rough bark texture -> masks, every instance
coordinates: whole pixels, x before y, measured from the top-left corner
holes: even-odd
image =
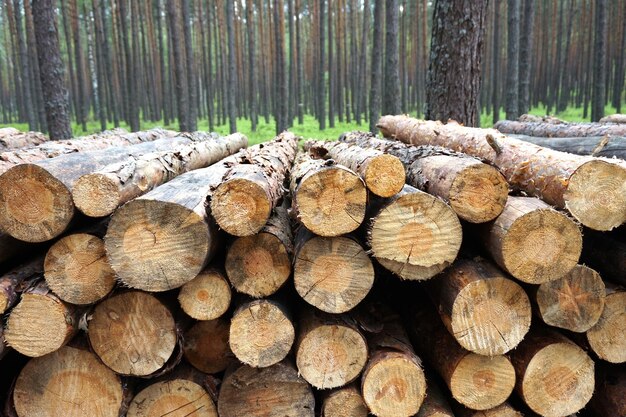
[[[622,241],[615,235],[597,232],[585,229],[583,249],[581,261],[598,271],[604,279],[620,285],[626,286],[626,276],[623,271],[626,271],[626,242]]]
[[[522,17],[520,27],[520,41],[519,45],[520,49],[519,58],[519,113],[522,114],[527,113],[530,107],[530,82],[531,66],[533,50],[533,37],[534,27],[533,23],[535,14],[534,6],[535,0],[521,0],[522,4],[521,13]]]
[[[17,131],[8,135],[3,135],[0,131],[0,151],[3,151],[28,147],[40,145],[48,140],[46,136],[39,132],[21,132]]]
[[[21,133],[18,129],[11,127],[2,127],[4,128],[0,128],[0,139],[4,140],[5,138]]]
[[[568,209],[575,218],[588,227],[598,230],[610,230],[626,221],[626,163],[613,162],[618,160],[604,159],[573,155],[539,147],[529,143],[506,137],[494,129],[478,129],[465,127],[455,123],[443,124],[439,122],[422,121],[404,116],[385,116],[377,123],[386,137],[395,138],[403,142],[419,145],[441,145],[457,151],[461,151],[486,160],[499,168],[511,186],[541,198],[549,204]]]
[[[626,136],[626,125],[609,123],[573,123],[568,122],[562,123],[557,123],[541,121],[531,121],[527,122],[523,121],[504,120],[495,124],[494,128],[505,134],[516,134],[539,137],[581,137],[610,135],[615,136]]]
[[[36,282],[43,278],[44,266],[44,255],[38,255],[29,261],[16,267],[0,276],[0,314],[4,313],[8,310],[18,301],[20,293],[31,286]]]
[[[182,309],[189,316],[197,320],[214,320],[226,313],[231,303],[231,288],[223,273],[217,269],[209,267],[203,271],[193,279],[182,286],[178,295],[178,299]]]
[[[581,137],[554,138],[538,137],[522,135],[509,135],[511,137],[541,146],[559,151],[580,155],[589,155],[593,156],[626,159],[626,136],[603,136]]]
[[[434,9],[430,59],[426,88],[426,103],[425,118],[432,120],[454,120],[467,126],[474,126],[479,123],[478,104],[480,92],[481,63],[484,46],[483,39],[485,18],[487,13],[487,0],[468,1],[436,0]]]
[[[595,20],[594,29],[593,68],[593,82],[591,112],[591,121],[599,121],[604,115],[604,110],[606,102],[606,70],[607,60],[606,58],[608,49],[607,44],[608,22],[609,9],[607,0],[595,0],[594,16]]]
[[[607,290],[604,309],[597,324],[587,332],[587,339],[590,346],[599,358],[611,363],[622,363],[626,362],[626,339],[623,337],[626,332],[626,291],[611,289]]]
[[[398,114],[402,111],[400,99],[400,79],[398,38],[399,12],[398,0],[387,0],[385,7],[385,50],[383,86],[382,114]]]
[[[507,27],[508,31],[507,42],[507,63],[506,94],[505,110],[507,119],[512,120],[516,119],[519,115],[519,71],[520,67],[519,63],[520,47],[520,4],[521,0],[507,0]]]
[[[615,114],[603,117],[599,120],[599,123],[615,123],[622,124],[626,123],[626,114]]]
[[[226,370],[228,366],[236,361],[234,356],[230,349],[228,341],[230,324],[228,319],[221,318],[220,319],[208,321],[198,321],[184,333],[184,343],[183,348],[184,356],[190,364],[202,372],[210,374],[218,373]]]
[[[374,13],[373,30],[371,68],[371,85],[369,99],[369,126],[370,132],[375,133],[376,131],[375,121],[380,117],[382,85],[382,64],[383,26],[383,20],[385,4],[384,0],[374,0]]]

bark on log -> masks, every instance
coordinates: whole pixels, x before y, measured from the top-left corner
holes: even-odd
[[[8,316],[4,335],[8,346],[29,357],[39,357],[54,352],[66,344],[76,334],[81,311],[74,306],[62,301],[50,291],[45,282],[42,281],[22,292],[20,300]]]
[[[48,138],[43,133],[37,132],[22,132],[16,131],[15,133],[7,135],[3,135],[0,128],[0,152],[1,152],[23,148],[28,148],[42,144],[48,141]]]
[[[533,122],[538,123],[542,122],[552,124],[563,124],[567,122],[554,116],[547,115],[543,116],[538,116],[530,114],[523,114],[518,118],[518,122]]]
[[[540,318],[548,325],[569,330],[575,332],[585,332],[594,326],[598,321],[604,309],[605,301],[605,286],[599,274],[594,270],[583,265],[577,265],[574,269],[561,278],[541,284],[536,290],[534,298],[538,307]]]
[[[107,259],[103,240],[95,235],[84,233],[77,233],[64,237],[51,246],[46,255],[44,265],[45,280],[51,290],[62,300],[69,303],[81,305],[92,304],[103,298],[112,291],[116,283],[115,273],[110,266]]]
[[[207,268],[196,277],[182,286],[178,295],[178,299],[182,309],[189,316],[197,320],[213,320],[222,316],[228,309],[230,305],[232,296],[230,286],[222,273],[218,270],[214,268]]]
[[[460,218],[472,223],[481,223],[492,220],[501,213],[507,200],[508,192],[508,185],[503,175],[495,168],[467,155],[437,146],[412,146],[397,142],[377,138],[372,133],[356,132],[350,132],[340,136],[340,141],[353,144],[370,149],[376,149],[399,158],[407,171],[407,183],[421,190],[441,198],[446,201]]]
[[[618,124],[596,123],[559,123],[559,124],[539,122],[523,122],[503,120],[495,123],[494,128],[503,133],[510,134],[519,134],[542,137],[575,137],[598,136],[610,135],[619,136],[626,136],[626,126]]]
[[[583,239],[583,249],[581,261],[600,272],[601,276],[605,279],[617,284],[626,286],[626,248],[626,242],[617,238],[615,235],[588,230],[585,229]]]
[[[252,236],[241,237],[236,239],[229,248],[225,260],[225,268],[229,281],[238,292],[257,298],[270,296],[280,289],[292,274],[293,238],[289,216],[286,206],[275,207],[273,214],[259,233]]]
[[[534,328],[511,354],[511,359],[518,377],[515,390],[525,403],[535,412],[545,417],[561,417],[576,413],[584,407],[591,398],[594,388],[594,362],[583,350],[568,339],[557,332],[543,328]]]
[[[4,314],[8,310],[18,301],[21,292],[33,285],[34,282],[39,281],[43,278],[44,270],[44,256],[40,255],[23,264],[20,265],[0,276],[0,314]]]
[[[496,267],[487,260],[478,258],[473,260],[459,260],[454,264],[438,279],[432,282],[429,291],[435,302],[442,319],[448,330],[462,347],[477,354],[491,356],[504,354],[517,346],[530,328],[532,311],[529,299],[523,289],[516,283],[507,277]]]
[[[290,191],[292,198],[292,208],[299,221],[310,231],[321,236],[337,236],[351,232],[357,229],[364,219],[367,200],[367,192],[363,180],[353,171],[330,160],[312,159],[308,152],[302,152],[296,158],[291,173]]]
[[[626,162],[616,160],[566,154],[507,137],[493,129],[483,129],[463,127],[453,122],[446,125],[433,121],[422,121],[402,116],[385,116],[379,120],[378,126],[386,137],[395,138],[406,143],[426,145],[441,145],[457,151],[461,151],[486,160],[499,168],[511,186],[524,191],[530,195],[542,198],[546,203],[562,208],[567,208],[574,217],[586,226],[598,230],[610,230],[626,221]]]
[[[120,378],[111,370],[102,364],[95,355],[87,350],[66,346],[51,354],[30,360],[22,370],[15,384],[13,396],[16,411],[19,417],[42,416],[65,416],[69,417],[88,416],[116,417],[120,415],[124,399],[124,390]]]
[[[350,385],[332,390],[328,394],[324,395],[321,408],[322,417],[368,417],[368,409],[365,403],[358,387],[354,384],[350,384]]]
[[[426,395],[423,403],[415,417],[455,417],[450,407],[449,400],[435,381],[427,376],[427,382]]]
[[[315,401],[310,387],[305,380],[301,378],[293,365],[287,360],[270,367],[258,369],[243,365],[229,373],[227,372],[221,387],[218,403],[218,413],[220,417],[314,417],[314,405]]]
[[[107,366],[119,374],[141,376],[146,376],[154,373],[164,367],[174,352],[177,342],[177,329],[171,313],[168,308],[152,295],[137,291],[131,291],[116,295],[103,301],[96,306],[88,325],[88,332],[90,343],[94,351]]]
[[[429,279],[449,266],[456,258],[461,245],[462,233],[459,219],[446,203],[431,195],[405,184],[401,192],[377,205],[372,205],[369,215],[371,219],[367,233],[367,243],[373,257],[384,267],[404,279],[411,280],[424,280]]]
[[[615,114],[603,117],[599,120],[599,123],[615,123],[622,124],[626,123],[626,114]]]
[[[230,326],[229,345],[235,356],[244,364],[257,368],[261,368],[271,366],[283,360],[290,351],[295,339],[295,331],[290,314],[283,305],[273,301],[262,299],[241,304],[234,313]]]
[[[3,127],[5,128],[0,128],[0,138],[5,138],[3,137],[9,136],[20,133],[21,132],[17,129],[12,127]]]
[[[347,143],[318,141],[310,141],[304,144],[304,149],[314,154],[319,158],[326,159],[330,158],[359,174],[364,181],[366,186],[373,194],[384,198],[393,196],[404,187],[406,177],[403,164],[398,158],[375,149],[353,146]]]
[[[265,226],[271,215],[274,208],[278,205],[284,194],[284,183],[296,155],[298,146],[298,139],[293,133],[283,132],[272,141],[260,145],[245,155],[245,161],[234,166],[225,174],[221,183],[214,191],[211,200],[211,212],[218,225],[229,234],[237,236],[250,236],[256,234]]]
[[[539,284],[563,277],[577,265],[582,249],[582,235],[579,227],[571,218],[555,210],[539,199],[527,197],[509,197],[503,213],[494,221],[477,227],[487,251],[500,267],[521,281],[532,284]]]
[[[496,407],[486,410],[482,411],[472,410],[468,408],[463,408],[459,407],[457,410],[457,417],[523,417],[522,413],[518,411],[509,404],[508,403],[504,403]]]
[[[0,226],[5,232],[18,239],[29,242],[40,242],[49,240],[61,234],[68,226],[76,211],[72,197],[71,190],[78,179],[83,175],[94,172],[110,164],[126,160],[130,157],[165,150],[172,150],[197,140],[202,141],[210,139],[204,136],[190,139],[182,137],[162,139],[130,146],[117,147],[104,150],[65,155],[33,163],[21,164],[10,169],[0,176]]]
[[[188,137],[195,141],[174,148],[139,156],[131,156],[120,162],[109,165],[95,172],[84,175],[77,180],[72,189],[73,200],[77,208],[86,215],[92,217],[103,217],[112,213],[121,205],[188,171],[206,167],[215,163],[247,146],[248,142],[246,137],[242,135],[232,135],[224,137],[220,137],[213,133],[196,132],[180,134],[183,137]]]
[[[591,348],[598,357],[608,362],[615,363],[622,363],[626,362],[626,328],[626,291],[612,288],[608,288],[604,309],[596,325],[587,331],[587,339]]]
[[[367,254],[360,244],[352,238],[347,236],[335,237],[326,237],[314,236],[302,227],[296,235],[295,242],[294,281],[297,292],[305,301],[323,311],[330,313],[343,313],[349,311],[361,302],[372,288],[374,281],[374,269],[371,261]]]
[[[590,155],[596,157],[618,158],[623,160],[626,159],[626,137],[610,136],[588,137],[549,138],[520,135],[507,135],[510,137],[537,145],[543,147],[559,151],[580,155]]]
[[[368,359],[367,341],[350,316],[342,315],[330,315],[311,309],[305,309],[299,322],[299,334],[295,349],[296,361],[299,373],[308,383],[319,389],[327,389],[341,387],[355,380],[360,374]]]
[[[626,371],[623,367],[619,368],[614,366],[598,363],[596,371],[596,383],[594,395],[587,407],[595,416],[626,416]]]
[[[208,321],[200,321],[191,326],[184,334],[183,352],[185,357],[190,364],[202,372],[209,374],[219,373],[225,370],[235,359],[230,349],[228,341],[229,337],[229,321],[224,318]]]

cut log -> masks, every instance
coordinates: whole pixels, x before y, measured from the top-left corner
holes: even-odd
[[[163,367],[173,354],[177,341],[177,332],[174,320],[168,308],[152,295],[137,291],[132,291],[119,294],[105,300],[97,305],[89,322],[89,340],[94,351],[107,366],[119,374],[141,376],[146,376],[154,373]]]
[[[213,320],[223,315],[229,308],[231,301],[231,288],[221,272],[213,268],[208,268],[203,271],[196,277],[182,286],[178,295],[178,299],[182,309],[189,316],[197,320]]]
[[[80,313],[75,307],[62,301],[48,289],[47,285],[42,281],[23,292],[19,302],[11,311],[8,317],[4,335],[8,345],[17,351],[29,357],[38,357],[48,354],[57,350],[67,343],[77,332]]]
[[[139,156],[131,156],[120,162],[109,165],[95,172],[84,175],[77,180],[72,189],[73,200],[77,208],[86,215],[92,217],[103,217],[108,215],[123,204],[186,172],[209,166],[247,146],[248,141],[245,136],[237,134],[224,137],[220,137],[213,133],[196,132],[180,134],[183,137],[188,137],[194,140],[188,144],[184,144],[174,149],[170,149]]]
[[[292,198],[292,208],[299,221],[310,231],[321,236],[337,236],[351,232],[357,229],[364,220],[367,200],[367,191],[363,180],[353,171],[341,165],[337,165],[333,160],[312,159],[308,152],[303,152],[297,156],[292,169],[291,176],[290,190]]]
[[[615,114],[603,117],[599,120],[599,123],[617,123],[622,124],[626,123],[626,114]]]
[[[407,306],[407,314],[405,320],[410,337],[419,355],[427,361],[443,379],[454,399],[465,406],[475,410],[486,410],[497,406],[503,403],[513,391],[515,384],[515,371],[509,359],[503,355],[489,357],[470,352],[462,348],[455,339],[447,330],[438,316],[434,306],[427,300],[419,299],[420,303]]]
[[[538,116],[530,114],[522,114],[518,119],[519,122],[534,122],[538,123],[541,122],[553,124],[563,124],[567,122],[554,116],[548,115],[542,116]]]
[[[4,336],[4,326],[0,326],[0,362],[11,350],[11,349],[6,343]]]
[[[620,368],[610,365],[599,363],[597,366],[595,392],[587,408],[592,412],[594,416],[626,416],[626,370],[622,367]]]
[[[581,261],[598,271],[604,279],[608,280],[616,284],[626,286],[626,255],[626,241],[621,240],[616,236],[612,234],[602,233],[590,230],[585,230],[583,237],[583,249]]]
[[[375,149],[361,147],[339,142],[311,141],[304,144],[305,149],[320,158],[330,158],[359,174],[364,181],[366,186],[373,194],[384,198],[391,197],[401,190],[405,183],[406,176],[403,164],[398,158]]]
[[[509,404],[507,402],[496,407],[486,410],[481,411],[473,410],[466,408],[459,408],[457,411],[457,417],[523,417],[524,415],[518,411]]]
[[[610,136],[581,137],[561,138],[549,138],[519,135],[507,135],[510,137],[534,144],[543,147],[559,151],[580,155],[589,155],[598,157],[602,157],[626,159],[626,137]]]
[[[583,265],[578,265],[562,278],[541,284],[536,290],[535,297],[541,319],[548,325],[565,329],[575,332],[585,332],[594,326],[598,321],[604,309],[605,299],[605,286],[599,274],[594,270]]]
[[[229,234],[237,236],[250,236],[259,232],[266,224],[273,210],[282,199],[285,190],[283,185],[296,155],[298,146],[298,139],[293,133],[283,132],[274,139],[250,150],[245,157],[245,161],[232,167],[224,176],[222,182],[214,191],[211,200],[211,212],[218,225]]]
[[[598,123],[574,123],[570,122],[554,124],[555,123],[535,122],[523,122],[503,120],[495,123],[494,128],[505,134],[518,134],[542,137],[576,137],[599,136],[609,135],[618,136],[626,136],[626,126],[618,124]]]
[[[528,298],[522,287],[507,277],[496,267],[486,260],[478,258],[473,260],[460,260],[452,266],[438,279],[433,281],[428,290],[435,301],[442,319],[449,331],[463,348],[478,354],[491,356],[504,354],[517,346],[530,328],[532,309]]]
[[[94,172],[110,164],[125,161],[130,157],[163,150],[173,150],[197,140],[201,141],[211,139],[204,136],[193,139],[182,137],[166,138],[130,146],[110,148],[104,150],[64,155],[34,163],[21,164],[8,170],[0,176],[0,226],[5,232],[18,239],[29,242],[40,242],[52,239],[66,230],[76,211],[70,191],[78,179],[83,175]]]
[[[101,363],[95,355],[86,350],[66,346],[51,354],[30,360],[22,370],[15,384],[13,399],[16,411],[19,417],[44,416],[55,416],[76,417],[87,416],[116,417],[120,415],[124,398],[124,392],[121,380],[116,374]]]
[[[626,363],[626,291],[608,288],[604,309],[597,324],[587,331],[587,339],[593,351],[600,358],[608,362],[615,363]]]
[[[16,131],[15,133],[7,135],[3,135],[0,128],[0,151],[11,150],[36,146],[48,141],[48,139],[42,132],[22,132]]]
[[[34,258],[27,262],[16,267],[4,274],[0,276],[0,314],[4,313],[8,310],[18,301],[20,292],[32,286],[34,282],[40,281],[43,277],[44,269],[44,256],[42,255]]]
[[[273,215],[257,235],[237,238],[229,248],[225,261],[225,268],[229,281],[238,292],[254,297],[266,297],[272,295],[282,287],[290,276],[292,271],[293,239],[287,207],[281,206],[275,209]]]
[[[297,292],[306,302],[328,313],[341,313],[349,311],[361,302],[372,288],[374,281],[374,269],[371,261],[367,254],[360,244],[352,238],[344,236],[331,238],[314,236],[303,228],[296,234],[295,243],[294,281]]]
[[[455,417],[451,409],[448,399],[436,382],[431,378],[427,378],[427,382],[426,395],[423,403],[415,417]]]
[[[46,282],[51,290],[62,300],[69,303],[81,305],[92,304],[105,297],[115,286],[115,274],[108,262],[105,251],[104,241],[98,237],[87,233],[79,233],[64,237],[51,246],[46,255],[44,266]]]
[[[353,381],[359,376],[367,361],[368,356],[367,341],[349,316],[328,315],[320,312],[306,309],[300,319],[299,334],[295,350],[296,360],[299,374],[310,384],[319,389],[327,389],[341,387]]]
[[[493,222],[479,226],[481,237],[488,252],[500,267],[521,281],[532,284],[539,284],[560,278],[572,270],[578,262],[582,249],[582,237],[580,229],[574,221],[564,214],[556,211],[539,199],[527,197],[510,197],[502,214]]]
[[[14,135],[19,133],[21,132],[17,129],[12,127],[3,127],[5,128],[0,128],[0,138],[5,138],[3,137]]]
[[[510,185],[559,208],[567,208],[572,215],[584,225],[596,230],[610,230],[626,222],[626,163],[613,159],[605,159],[567,154],[508,137],[493,129],[485,129],[464,127],[453,122],[446,125],[433,121],[422,121],[403,116],[385,116],[379,120],[378,126],[386,137],[395,138],[403,142],[419,145],[438,145],[481,158],[498,167]]]
[[[368,417],[368,409],[358,388],[355,384],[351,384],[342,388],[334,389],[324,396],[321,409],[322,417]]]
[[[516,387],[517,393],[533,411],[545,417],[563,417],[577,412],[583,408],[591,398],[594,388],[594,363],[584,351],[568,339],[556,332],[542,328],[532,330],[512,353],[511,358],[518,377]]]
[[[503,175],[495,168],[482,162],[475,158],[437,146],[412,146],[393,141],[379,139],[371,133],[351,132],[341,136],[340,140],[347,143],[353,143],[359,146],[376,149],[399,158],[407,172],[407,183],[421,190],[441,198],[446,201],[460,218],[472,223],[481,223],[492,220],[502,212],[508,196],[508,185]]]
[[[196,323],[185,332],[183,350],[185,357],[190,364],[202,372],[210,374],[218,373],[224,371],[234,361],[234,357],[230,349],[228,341],[230,324],[225,318],[208,321],[200,321]]]
[[[218,405],[218,413],[220,417],[314,417],[314,406],[315,402],[311,388],[299,375],[294,366],[287,360],[270,367],[264,368],[254,368],[244,365],[226,374],[220,390]]]
[[[229,344],[233,353],[242,363],[256,368],[267,367],[282,361],[290,351],[295,338],[295,330],[289,313],[284,306],[274,301],[266,300],[255,300],[240,305],[234,313],[230,327]]]
[[[404,279],[411,280],[426,280],[440,272],[452,263],[458,254],[462,239],[462,232],[459,219],[446,203],[435,197],[405,184],[402,191],[391,198],[383,201],[378,205],[372,205],[369,215],[371,220],[367,234],[367,243],[373,257],[384,267]]]

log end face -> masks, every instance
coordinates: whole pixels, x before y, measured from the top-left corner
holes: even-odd
[[[191,317],[197,320],[214,320],[221,316],[228,310],[231,300],[231,290],[228,283],[221,273],[215,270],[207,270],[202,272],[192,280],[182,286],[179,293],[178,299],[183,310]]]
[[[203,387],[192,381],[184,379],[173,379],[173,380],[158,382],[151,385],[139,392],[130,403],[127,415],[129,417],[170,416],[178,415],[183,416],[187,416],[196,415],[204,417],[217,417],[217,411],[215,405]]]
[[[364,179],[367,187],[373,194],[385,198],[391,197],[401,191],[406,181],[405,169],[402,163],[397,157],[387,154],[383,154],[372,159],[368,164]]]
[[[322,406],[322,417],[368,417],[368,409],[362,397],[356,388],[346,387],[331,393],[325,399]]]
[[[119,184],[112,179],[105,175],[96,173],[82,176],[77,180],[72,189],[73,200],[76,208],[89,217],[104,217],[113,213],[118,207],[122,201],[119,189]]]
[[[250,236],[259,232],[267,222],[271,214],[272,204],[264,188],[255,182],[241,178],[235,178],[220,184],[214,192],[211,199],[211,214],[221,229],[234,236]]]
[[[604,309],[597,324],[587,332],[587,338],[590,345],[594,352],[602,359],[612,363],[622,363],[626,362],[626,329],[626,292],[621,291],[609,295],[606,297]]]
[[[219,319],[208,321],[200,321],[196,323],[189,329],[185,333],[183,349],[184,355],[191,365],[205,373],[212,374],[224,371],[234,359],[228,343],[229,333],[229,322],[224,319]]]
[[[484,223],[493,220],[503,212],[508,196],[508,183],[502,174],[495,168],[486,164],[480,163],[468,166],[456,176],[451,186],[449,194],[449,201],[452,208],[459,217],[471,223]]]
[[[21,164],[10,169],[0,176],[0,229],[17,239],[28,242],[42,242],[52,239],[65,231],[74,215],[75,210],[70,191],[65,185],[42,167],[32,164]]]

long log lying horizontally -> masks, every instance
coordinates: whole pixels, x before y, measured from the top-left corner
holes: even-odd
[[[407,183],[431,194],[440,197],[447,202],[460,218],[472,223],[481,223],[492,220],[501,213],[507,200],[508,190],[508,185],[506,181],[496,168],[486,164],[475,158],[437,146],[412,146],[393,141],[379,139],[369,132],[351,132],[341,135],[340,141],[369,149],[375,149],[395,156],[400,159],[407,172]]]
[[[49,140],[45,135],[39,132],[17,132],[7,135],[0,135],[0,151],[12,150],[17,149],[30,147],[39,145]]]
[[[536,145],[507,137],[493,129],[468,128],[452,122],[445,125],[434,121],[422,121],[404,116],[385,116],[380,119],[378,126],[386,137],[395,138],[406,143],[425,145],[440,145],[487,160],[499,168],[511,186],[524,191],[530,195],[539,197],[549,204],[562,208],[567,208],[574,217],[586,226],[598,230],[610,230],[626,222],[626,162],[619,164],[610,159],[604,159],[568,154],[540,147]]]
[[[623,124],[626,123],[626,114],[612,114],[614,115],[609,115],[601,118],[598,123],[619,123]]]
[[[626,159],[626,137],[622,136],[577,137],[565,138],[551,138],[537,137],[522,135],[507,135],[510,137],[534,144],[540,146],[564,152],[580,155],[591,155],[591,156]]]
[[[493,127],[503,133],[516,134],[543,137],[576,137],[599,136],[609,135],[620,136],[626,136],[626,126],[622,124],[602,123],[563,123],[523,122],[507,120],[500,120]]]
[[[21,132],[17,129],[12,127],[3,127],[5,128],[0,128],[0,138],[5,138],[3,137],[9,136],[20,133]]]

